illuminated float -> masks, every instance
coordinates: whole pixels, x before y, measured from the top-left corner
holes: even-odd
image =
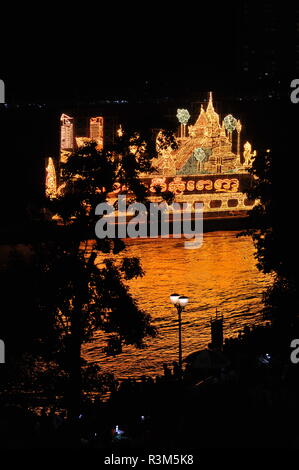
[[[154,161],[155,176],[144,175],[144,182],[149,185],[152,198],[155,199],[155,188],[158,184],[160,191],[172,191],[175,195],[175,201],[188,203],[192,205],[196,202],[202,202],[204,213],[212,215],[222,215],[226,212],[247,211],[255,205],[255,201],[248,200],[245,193],[249,186],[252,178],[248,171],[255,155],[249,142],[245,142],[243,151],[241,153],[241,134],[242,126],[240,120],[235,119],[231,114],[227,115],[221,123],[219,114],[214,109],[211,91],[206,109],[202,105],[196,122],[192,125],[186,126],[188,119],[187,110],[178,110],[177,116],[181,125],[180,134],[177,138],[178,149],[174,150],[170,148],[159,150],[159,143],[161,139],[161,132],[157,137],[157,144],[160,156]],[[233,152],[233,140],[236,148]],[[234,140],[233,134],[237,134]]]
[[[222,120],[214,108],[212,93],[210,91],[208,103],[205,108],[201,105],[199,115],[194,123],[190,124],[190,113],[185,109],[177,109],[177,117],[180,125],[178,136],[176,137],[177,149],[167,148],[163,145],[163,131],[157,132],[156,143],[159,156],[153,160],[153,173],[140,175],[143,182],[149,189],[150,201],[155,202],[161,202],[161,196],[157,194],[157,190],[161,192],[171,191],[175,196],[175,203],[188,203],[191,208],[197,202],[203,203],[203,211],[206,217],[222,217],[244,215],[255,205],[257,201],[248,200],[246,192],[250,185],[253,178],[248,171],[256,154],[249,142],[241,143],[241,136],[242,126],[241,122],[230,114],[226,115]],[[90,138],[74,137],[74,131],[73,118],[62,114],[61,145],[61,161],[65,161],[73,149],[75,143],[78,148],[91,138],[99,140],[99,150],[103,145],[103,117],[90,118]],[[119,194],[126,192],[125,185],[116,182],[114,189],[109,198],[113,202]],[[48,174],[48,191],[53,192],[53,182],[49,175],[53,175],[53,166],[47,168]],[[119,137],[123,134],[123,130],[120,125],[116,132]]]

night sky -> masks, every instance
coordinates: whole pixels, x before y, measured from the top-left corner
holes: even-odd
[[[19,41],[14,40],[12,31],[6,41],[9,46],[2,52],[0,74],[6,83],[7,103],[68,103],[77,104],[108,99],[127,99],[131,101],[182,98],[193,99],[198,93],[214,89],[225,96],[247,91],[253,95],[277,86],[279,79],[288,80],[294,77],[299,66],[298,7],[282,7],[273,1],[251,2],[242,0],[223,3],[201,3],[195,6],[188,4],[170,7],[164,11],[156,4],[145,4],[135,7],[134,11],[129,10],[127,4],[122,6],[101,7],[100,13],[73,9],[68,19],[63,18],[56,12],[55,23],[48,21],[23,24],[26,30],[25,34],[19,33]],[[33,32],[29,40],[28,30]]]
[[[65,24],[56,27],[48,36],[46,30],[48,26],[38,24],[33,38],[29,41],[26,35],[22,41],[10,45],[9,64],[1,70],[1,75],[7,84],[7,100],[13,102],[30,102],[77,101],[84,100],[128,97],[132,99],[136,98],[184,95],[197,90],[208,89],[216,84],[232,86],[235,74],[236,60],[238,53],[236,16],[239,10],[232,3],[228,5],[194,6],[173,7],[164,13],[152,4],[142,5],[136,19],[126,8],[108,11],[96,18],[83,17],[81,22]]]

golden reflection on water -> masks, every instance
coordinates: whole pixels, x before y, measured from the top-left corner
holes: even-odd
[[[112,372],[119,378],[161,374],[163,362],[170,363],[177,358],[178,334],[176,309],[169,303],[169,295],[175,292],[189,297],[189,302],[183,314],[182,324],[183,340],[183,356],[207,346],[210,341],[210,330],[209,321],[217,307],[219,313],[224,315],[224,337],[235,336],[244,325],[251,325],[261,321],[262,292],[271,282],[271,277],[257,271],[253,245],[250,237],[236,238],[236,232],[206,232],[201,248],[193,250],[184,249],[184,240],[176,239],[126,239],[126,250],[122,256],[140,257],[145,277],[129,281],[130,290],[142,309],[151,315],[158,330],[158,337],[149,340],[147,349],[141,350],[129,347],[117,358],[107,358],[101,351],[104,344],[101,332],[96,333],[94,341],[84,346],[84,358],[98,362],[103,371]]]

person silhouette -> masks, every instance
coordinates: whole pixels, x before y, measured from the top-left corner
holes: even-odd
[[[171,371],[166,363],[164,363],[163,366],[164,371],[164,375],[165,379],[170,379],[171,377]]]
[[[179,365],[176,361],[173,361],[173,376],[176,378],[180,378],[181,373]]]

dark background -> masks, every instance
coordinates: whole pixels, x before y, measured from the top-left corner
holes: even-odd
[[[282,4],[271,1],[250,2],[242,0],[229,2],[173,5],[163,11],[160,4],[144,3],[129,9],[128,5],[100,5],[98,11],[93,11],[91,5],[71,6],[66,15],[57,10],[40,11],[41,16],[22,21],[22,12],[18,11],[19,25],[12,16],[11,28],[6,32],[0,65],[0,77],[6,83],[6,105],[0,105],[0,151],[2,170],[1,197],[2,215],[15,219],[16,212],[23,210],[28,202],[41,196],[43,191],[45,158],[57,155],[59,142],[59,114],[68,111],[76,115],[83,115],[91,110],[122,119],[130,119],[157,129],[165,124],[176,127],[176,109],[183,106],[189,109],[194,119],[198,113],[200,102],[207,99],[207,92],[213,89],[215,109],[223,115],[231,113],[244,122],[243,137],[248,138],[258,150],[271,147],[277,141],[283,152],[279,163],[284,162],[284,168],[295,170],[298,164],[294,154],[297,144],[299,106],[290,102],[290,82],[299,75],[299,8],[287,1]]]
[[[275,86],[277,82],[297,72],[299,63],[298,36],[299,7],[289,2],[279,3],[272,1],[240,1],[202,3],[195,6],[185,4],[173,6],[163,11],[160,5],[146,3],[131,9],[127,6],[101,6],[93,15],[83,7],[70,9],[68,20],[54,11],[55,23],[51,21],[51,16],[35,22],[23,24],[25,31],[13,27],[8,34],[1,58],[1,77],[7,82],[7,101],[11,103],[54,103],[69,102],[73,104],[110,98],[126,98],[132,100],[192,98],[202,91],[212,89],[233,96],[240,92],[260,94],[263,89]]]

